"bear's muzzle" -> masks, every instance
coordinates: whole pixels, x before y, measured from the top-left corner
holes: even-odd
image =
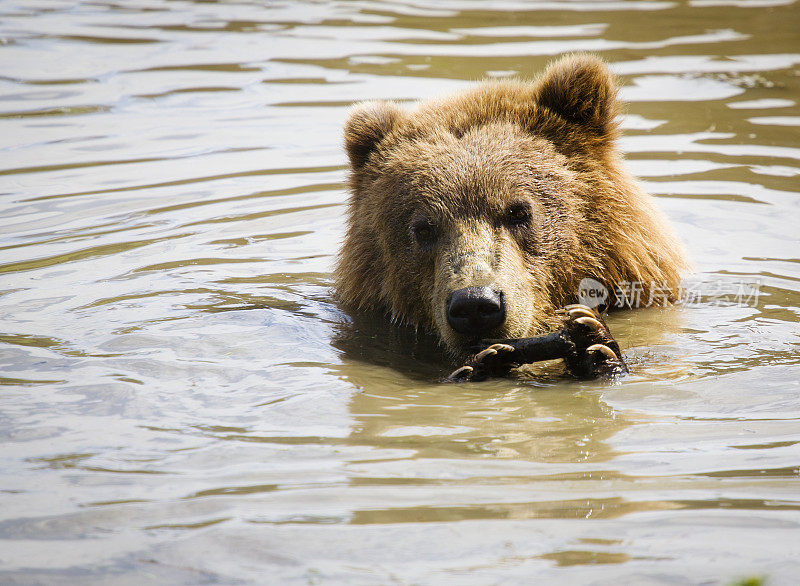
[[[500,326],[505,320],[505,305],[502,292],[496,291],[489,287],[469,287],[458,289],[449,295],[446,304],[446,312],[448,324],[457,332],[472,337],[479,338],[484,334]]]

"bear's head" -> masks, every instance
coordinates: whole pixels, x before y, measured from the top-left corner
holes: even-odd
[[[460,351],[481,338],[518,338],[545,332],[560,324],[554,310],[577,299],[579,282],[589,276],[613,290],[620,282],[642,282],[646,296],[654,284],[673,290],[684,262],[680,246],[647,196],[624,170],[615,147],[617,103],[616,87],[603,62],[588,56],[567,56],[549,67],[538,80],[529,83],[513,81],[491,82],[452,97],[422,103],[408,110],[390,102],[369,102],[355,106],[345,126],[345,142],[351,167],[348,227],[335,275],[338,296],[352,309],[384,309],[395,321],[434,330],[452,351]]]

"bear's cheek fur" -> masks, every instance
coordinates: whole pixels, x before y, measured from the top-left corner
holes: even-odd
[[[434,324],[433,315],[430,309],[433,304],[435,253],[431,251],[421,251],[415,245],[411,236],[409,223],[410,216],[402,197],[397,196],[396,186],[389,186],[384,183],[378,193],[374,194],[375,200],[381,200],[380,210],[388,210],[387,213],[376,215],[372,223],[375,229],[370,231],[369,236],[372,246],[377,246],[383,269],[376,276],[375,286],[380,297],[388,308],[394,321],[426,329],[433,329]]]

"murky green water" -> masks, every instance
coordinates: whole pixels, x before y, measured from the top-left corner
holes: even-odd
[[[796,584],[800,573],[800,68],[800,3],[780,0],[545,2],[412,1],[265,2],[5,0],[0,9],[0,583],[624,584],[723,583],[745,575],[768,575],[771,584]],[[703,298],[680,308],[616,314],[611,324],[636,373],[616,384],[498,380],[458,387],[434,383],[451,365],[389,333],[349,327],[330,299],[330,270],[342,234],[345,162],[339,132],[349,104],[365,98],[414,99],[457,90],[484,76],[532,75],[554,56],[573,50],[595,51],[608,60],[625,83],[624,149],[632,166],[674,221],[706,286]]]

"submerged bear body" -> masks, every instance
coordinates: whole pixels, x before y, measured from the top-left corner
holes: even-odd
[[[571,56],[554,63],[535,82],[495,81],[444,99],[423,102],[408,110],[390,102],[369,102],[356,106],[346,123],[345,140],[351,167],[348,228],[335,273],[337,295],[352,310],[382,310],[395,321],[435,332],[451,351],[459,353],[480,339],[529,337],[556,329],[563,322],[556,309],[577,301],[580,282],[587,277],[604,284],[612,293],[625,283],[637,283],[645,299],[658,287],[662,301],[677,291],[680,275],[686,265],[681,246],[652,200],[626,171],[615,145],[617,108],[615,83],[602,62],[590,56]]]

